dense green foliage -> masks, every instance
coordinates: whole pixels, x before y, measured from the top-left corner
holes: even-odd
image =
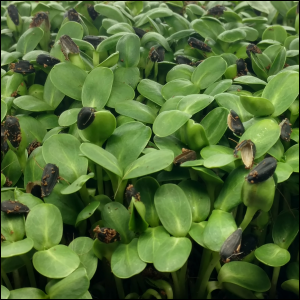
[[[255,299],[296,298],[299,294],[299,199],[299,3],[292,1],[122,1],[111,2],[89,1],[1,1],[1,299],[105,299],[109,298],[144,299],[211,299],[222,298]]]

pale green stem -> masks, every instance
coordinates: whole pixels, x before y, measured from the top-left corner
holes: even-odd
[[[275,267],[273,270],[273,274],[272,279],[270,292],[269,297],[269,299],[276,299],[276,291],[277,283],[281,267]]]
[[[221,269],[221,265],[219,261],[216,265],[215,270],[216,268],[217,273],[219,273]]]
[[[239,224],[243,221],[244,215],[244,207],[245,207],[243,203],[242,203],[238,206],[237,210],[236,221],[237,224]]]
[[[90,203],[90,199],[88,191],[86,187],[86,185],[85,183],[79,191],[81,198],[82,199],[85,206],[88,206]],[[92,215],[89,217],[91,224],[93,224],[97,221],[94,215]]]
[[[206,270],[211,258],[212,251],[206,248],[203,248],[203,252],[202,255],[199,269],[198,274],[197,280],[196,281],[195,288],[196,290],[198,286],[199,287],[202,281],[202,279],[204,275],[205,270]]]
[[[277,186],[277,191],[276,191],[272,207],[271,212],[273,221],[274,220],[276,220],[279,210],[279,204],[280,194]]]
[[[81,54],[69,54],[69,59],[72,64],[84,70],[86,70],[85,65],[80,55]]]
[[[101,166],[100,165],[96,165],[96,172],[97,180],[98,194],[100,195],[104,194],[103,183],[103,171]]]
[[[196,292],[196,299],[204,299],[204,298],[206,295],[206,291],[207,287],[211,274],[213,271],[216,265],[219,261],[220,257],[219,258],[219,253],[215,252],[212,252],[212,258],[205,272],[198,290]]]
[[[214,207],[215,195],[215,193],[216,185],[213,184],[209,182],[205,182],[207,190],[210,200],[210,213],[211,213]]]
[[[245,230],[252,220],[254,216],[258,209],[255,207],[247,207],[246,213],[242,222],[239,227],[242,228],[243,232]]]
[[[144,279],[141,274],[139,274],[135,276],[136,282],[137,282],[140,289],[141,290],[143,291],[147,289],[147,287]]]
[[[88,191],[86,187],[86,185],[85,183],[79,191],[81,198],[85,206],[88,206],[90,202],[89,195]]]
[[[187,268],[187,260],[186,262],[183,266],[177,273],[179,273],[178,275],[180,283],[181,282],[185,282],[186,278]]]
[[[109,181],[104,181],[104,185],[105,195],[109,197],[110,198],[113,194],[111,186],[111,182]]]
[[[33,268],[31,261],[28,259],[26,255],[22,255],[21,257],[25,264],[27,271],[31,287],[36,287],[36,281]]]
[[[19,272],[17,269],[12,272],[13,276],[14,285],[15,289],[17,289],[21,288],[21,284],[20,279]]]
[[[13,290],[12,286],[8,277],[6,273],[1,266],[1,277],[3,280],[8,290]]]
[[[21,172],[22,170],[23,174],[26,166],[27,158],[25,152],[26,151],[22,151],[22,153],[18,153],[18,152],[19,151],[15,152],[17,156],[19,163],[21,167]]]
[[[86,231],[87,227],[87,221],[85,220],[81,222],[80,223],[77,228],[78,228],[79,234],[79,236],[85,236]]]
[[[266,239],[268,226],[266,225],[260,232],[258,238],[258,247],[262,246],[264,244]]]
[[[172,280],[173,280],[174,294],[174,299],[184,299],[181,296],[180,284],[179,283],[178,277],[176,271],[175,272],[171,272]]]
[[[118,278],[119,277],[114,276],[117,289],[119,299],[124,299],[125,297],[123,286],[122,279]]]
[[[138,299],[141,297],[136,293],[132,293],[128,294],[125,298],[126,299]]]
[[[123,180],[119,185],[115,195],[115,201],[116,201],[122,204],[123,202],[125,191],[128,180]]]
[[[196,171],[191,168],[189,168],[189,172],[191,180],[196,181],[198,181],[198,176]]]
[[[186,262],[181,269],[176,272],[178,277],[179,285],[181,293],[181,298],[186,299],[188,298],[187,285],[186,277],[187,269],[187,260]]]
[[[148,289],[141,297],[141,299],[152,299],[150,298],[155,297],[157,299],[162,299],[162,298],[158,292],[156,290],[152,289]]]
[[[93,51],[93,65],[94,67],[98,65],[99,63],[100,57],[100,53],[96,51]]]

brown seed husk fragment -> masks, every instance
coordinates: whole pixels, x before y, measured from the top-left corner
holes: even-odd
[[[227,263],[231,261],[231,258],[239,254],[240,254],[240,250],[242,238],[242,230],[243,229],[239,228],[231,234],[225,241],[222,246],[220,250],[220,254],[221,260],[225,263]]]
[[[18,214],[25,213],[29,212],[29,208],[21,203],[17,201],[9,200],[1,202],[1,210],[2,212],[6,212],[8,214]]]
[[[61,50],[62,51],[64,55],[66,60],[69,60],[69,54],[79,54],[79,48],[74,42],[68,35],[65,35],[61,36],[59,40],[60,40]]]
[[[8,116],[7,114],[5,122],[5,131],[4,133],[7,138],[11,144],[14,148],[18,149],[22,139],[21,132],[20,124],[19,123],[18,118],[17,118],[13,116]]]
[[[94,233],[95,231],[95,236],[102,242],[107,244],[119,241],[121,240],[120,234],[114,229],[109,228],[105,227],[100,227],[98,224],[93,230]]]
[[[240,118],[237,113],[233,110],[230,110],[230,112],[227,118],[227,122],[229,129],[237,135],[240,136],[242,136],[245,131],[243,124]]]
[[[246,169],[250,169],[254,166],[253,165],[256,153],[256,147],[254,143],[250,140],[245,140],[243,141],[237,145],[234,151],[234,156],[237,157],[238,157],[237,153],[239,152],[237,151],[241,151],[241,157]]]
[[[183,148],[182,149],[182,154],[176,156],[173,162],[176,166],[176,164],[181,164],[188,161],[192,161],[197,159],[197,156],[195,151]]]
[[[32,22],[31,22],[29,27],[32,28],[36,27],[40,27],[41,26],[44,21],[47,29],[50,29],[50,24],[49,20],[48,13],[44,12],[39,12],[32,18]]]
[[[287,142],[289,142],[291,140],[292,128],[292,124],[290,122],[286,117],[279,125],[281,129],[281,136],[280,134],[281,139]]]

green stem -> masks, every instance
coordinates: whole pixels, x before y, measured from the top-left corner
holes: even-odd
[[[191,168],[189,168],[189,172],[191,180],[196,181],[198,181],[198,176],[196,171]]]
[[[221,268],[221,264],[222,263],[218,262],[215,267],[215,268],[218,274],[220,272]]]
[[[145,99],[145,97],[141,95],[139,95],[136,99],[136,101],[142,103]]]
[[[179,298],[186,299],[188,298],[187,285],[186,277],[187,269],[187,260],[186,262],[181,269],[176,272],[177,274],[181,295],[181,297]]]
[[[81,222],[80,223],[77,228],[78,228],[79,234],[79,236],[85,236],[86,234],[87,225],[87,221],[85,220]]]
[[[179,280],[182,284],[183,281],[184,283],[186,279],[187,267],[187,260],[186,262],[183,266],[178,272],[178,276]]]
[[[88,191],[86,187],[86,185],[85,183],[79,191],[82,201],[86,207],[87,206],[88,206],[90,202],[89,195]]]
[[[123,286],[122,279],[118,278],[119,277],[114,276],[117,289],[119,299],[124,299],[125,297]]]
[[[202,281],[202,278],[206,269],[207,269],[208,264],[209,264],[212,252],[212,251],[206,248],[203,248],[203,252],[202,255],[199,269],[198,274],[197,280],[195,286],[196,288],[199,287]]]
[[[88,191],[86,187],[86,185],[85,183],[79,191],[81,198],[82,199],[85,206],[88,206],[90,203],[90,197]],[[92,215],[89,217],[91,224],[93,224],[97,221],[94,215]]]
[[[141,297],[136,293],[132,293],[128,294],[125,298],[126,299],[138,299]]]
[[[110,181],[104,181],[104,185],[105,195],[109,197],[109,198],[113,195],[111,183]]]
[[[103,183],[103,171],[101,166],[100,165],[96,165],[96,172],[97,180],[98,194],[100,195],[104,194]]]
[[[291,208],[291,195],[289,190],[287,186],[284,186],[283,195],[284,200],[283,205],[283,210],[288,210],[290,211],[291,210],[290,206]]]
[[[84,70],[86,70],[85,65],[80,55],[81,54],[69,54],[69,59],[72,64]]]
[[[183,299],[183,297],[181,297],[181,293],[180,286],[178,278],[176,271],[175,272],[171,272],[172,280],[173,280],[174,294],[174,299]]]
[[[95,51],[93,51],[93,66],[97,66],[99,64],[100,54],[99,52]]]
[[[209,182],[205,182],[207,191],[210,199],[210,213],[211,213],[214,207],[215,198],[216,192],[216,188],[217,188],[216,184],[213,184]]]
[[[243,203],[241,203],[238,207],[238,209],[236,217],[236,223],[238,224],[242,223],[244,216],[244,207],[245,207]]]
[[[267,236],[268,226],[266,225],[265,227],[260,230],[258,237],[258,247],[263,246],[261,245],[265,244],[266,236]]]
[[[8,277],[6,273],[2,267],[1,268],[1,277],[3,280],[8,290],[13,290],[12,286]]]
[[[155,287],[160,289],[164,291],[166,293],[167,299],[173,299],[173,290],[169,282],[168,282],[164,280],[152,280],[148,278],[147,281],[147,283],[149,283]]]
[[[15,289],[17,289],[21,288],[21,285],[19,273],[18,269],[15,270],[11,273],[13,273],[13,277],[14,285]]]
[[[279,189],[277,186],[277,188],[274,199],[272,208],[271,209],[271,213],[273,220],[276,220],[279,210],[279,202],[280,196]]]
[[[139,299],[140,297],[140,295],[136,293],[132,293],[128,294],[125,298],[126,299]]]
[[[31,287],[36,287],[37,285],[36,286],[36,281],[35,277],[34,272],[31,261],[28,259],[26,255],[22,255],[21,257],[25,264],[27,271]]]
[[[26,157],[25,151],[22,151],[22,153],[19,153],[18,151],[14,152],[16,153],[19,163],[21,167],[21,171],[24,172],[26,165],[27,159],[27,155]]]
[[[147,289],[147,287],[144,279],[141,274],[139,274],[134,277],[136,277],[136,281],[138,285],[139,289],[143,291]]]
[[[141,299],[152,299],[150,298],[155,297],[157,299],[162,299],[162,298],[158,292],[156,290],[152,289],[148,289],[141,297]]]
[[[130,278],[130,292],[133,293],[138,293],[139,291],[138,283],[137,279],[137,275]]]
[[[122,204],[123,202],[125,191],[128,180],[125,180],[120,183],[119,184],[118,188],[115,195],[115,201],[116,201]]]
[[[206,295],[206,289],[212,272],[219,261],[220,257],[219,258],[219,253],[215,252],[212,252],[212,258],[204,274],[200,285],[197,291],[196,290],[195,298],[198,299],[204,299],[204,298]]]
[[[239,227],[244,231],[250,223],[252,221],[253,217],[257,211],[258,209],[255,207],[247,207],[246,213],[242,222]]]
[[[211,294],[214,291],[218,289],[222,289],[222,284],[221,284],[217,281],[210,281],[207,286],[207,295],[208,297],[210,293]],[[208,298],[206,299],[212,299],[210,298],[206,297]]]
[[[277,283],[281,267],[276,267],[273,269],[273,273],[271,285],[270,294],[269,298],[272,299],[277,299],[275,298],[276,296],[276,291]]]

